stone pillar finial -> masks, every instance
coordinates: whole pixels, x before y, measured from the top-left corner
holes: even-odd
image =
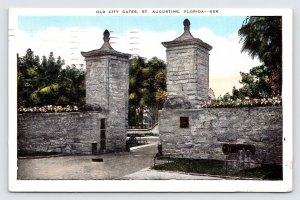
[[[169,100],[170,105],[169,108],[173,107],[182,108],[188,108],[188,102],[190,102],[191,108],[198,108],[202,103],[208,99],[209,79],[209,51],[213,48],[209,45],[198,38],[194,38],[190,31],[190,22],[188,18],[183,21],[184,31],[181,36],[172,41],[166,42],[162,42],[163,46],[167,48],[166,51],[167,56],[167,70],[168,72],[166,77],[167,91],[167,97]],[[183,78],[183,76],[179,78],[177,74],[183,74],[188,75]],[[177,58],[175,59],[168,59],[169,58]],[[167,103],[163,106],[167,106]]]
[[[186,18],[183,22],[184,27],[184,31],[189,31],[190,29],[190,21],[187,19]]]
[[[109,42],[110,38],[109,39],[110,34],[108,30],[106,29],[103,33],[104,38],[103,36],[104,43],[105,42]]]

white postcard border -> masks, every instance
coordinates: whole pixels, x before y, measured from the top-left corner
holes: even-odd
[[[292,76],[293,68],[292,57],[293,53],[292,48],[292,29],[293,25],[291,9],[239,9],[199,8],[199,10],[219,10],[219,13],[207,13],[199,14],[199,16],[253,16],[257,15],[262,16],[282,16],[283,32],[283,139],[283,181],[260,181],[238,180],[17,180],[17,103],[16,58],[14,35],[17,34],[18,16],[50,16],[54,15],[59,16],[100,16],[97,10],[110,10],[110,8],[48,8],[13,8],[9,10],[9,28],[8,32],[9,50],[8,70],[9,84],[9,106],[8,110],[9,118],[9,138],[8,142],[9,150],[9,190],[13,192],[285,192],[292,191],[293,145],[293,110],[292,93],[293,89],[292,82]],[[123,10],[138,10],[140,13],[143,10],[175,10],[175,8],[150,8],[146,9],[137,8],[111,8],[111,10],[119,10],[119,14],[101,14],[101,16],[107,15],[119,15],[136,16],[143,14],[138,14],[122,13]],[[164,13],[153,14],[149,13],[143,15],[161,16],[170,15],[195,16],[195,14],[183,13],[184,10],[198,10],[194,8],[178,9],[181,13],[166,14]]]

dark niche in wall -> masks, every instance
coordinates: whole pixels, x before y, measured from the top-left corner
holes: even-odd
[[[189,117],[180,117],[180,128],[189,128]]]

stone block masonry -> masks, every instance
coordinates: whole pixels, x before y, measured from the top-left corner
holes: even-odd
[[[85,58],[86,64],[86,104],[90,107],[94,107],[99,110],[104,111],[117,112],[115,111],[127,112],[128,93],[129,85],[129,60],[130,54],[121,53],[115,50],[111,47],[109,42],[110,38],[109,39],[110,34],[108,30],[105,30],[103,36],[104,43],[100,49],[93,50],[88,52],[81,52]],[[120,105],[127,108],[121,110],[117,107]]]
[[[91,106],[95,106],[99,108],[104,111],[107,111],[114,108],[112,105],[114,103],[112,100],[119,97],[124,97],[127,95],[128,85],[129,68],[128,59],[124,59],[113,56],[105,56],[105,58],[93,59],[86,59],[87,66],[86,69],[86,104]],[[121,98],[117,105],[121,104],[123,105],[128,99]]]
[[[195,108],[204,101],[207,101],[208,97],[209,81],[209,52],[212,48],[210,45],[197,38],[194,38],[190,32],[190,23],[188,19],[183,21],[184,27],[184,33],[179,37],[172,41],[161,43],[166,47],[167,59],[167,98],[178,97],[183,97],[190,101],[193,108]]]
[[[85,58],[86,64],[86,103],[85,110],[90,112],[70,113],[42,113],[18,114],[18,149],[27,152],[54,152],[66,154],[95,154],[109,152],[122,151],[126,151],[126,140],[128,112],[129,67],[129,60],[130,54],[122,53],[115,50],[110,46],[109,39],[110,34],[108,30],[104,30],[103,37],[104,42],[101,48],[85,52],[81,52]]]
[[[97,152],[100,152],[100,133],[101,119],[106,117],[102,113],[96,112],[75,112],[73,113],[30,113],[18,114],[18,150],[25,152],[52,152],[66,154],[92,154],[93,143],[97,143]],[[114,138],[108,137],[107,140],[110,140]]]
[[[103,36],[104,43],[101,48],[87,52],[82,52],[83,55],[87,64],[86,73],[86,103],[88,107],[96,108],[96,110],[100,110],[106,114],[105,124],[106,128],[105,132],[102,132],[101,137],[102,142],[100,141],[101,148],[103,152],[120,151],[125,151],[126,147],[126,136],[128,120],[128,101],[129,79],[129,60],[130,54],[122,53],[117,51],[112,48],[109,42],[110,38],[109,39],[110,34],[108,30],[105,30]],[[110,140],[106,138],[114,138]]]
[[[187,158],[206,159],[213,159],[224,160],[229,158],[222,152],[222,144],[242,144],[253,145],[255,148],[255,154],[249,157],[249,161],[253,162],[273,164],[282,164],[282,107],[254,107],[250,108],[213,108],[191,109],[163,109],[160,113],[160,141],[162,145],[163,153],[165,155],[169,154],[182,155]],[[188,117],[188,128],[180,128],[180,117]]]
[[[164,109],[160,113],[159,129],[160,135],[160,141],[162,145],[162,154],[167,155],[182,156],[186,158],[205,159],[232,160],[240,160],[261,163],[278,164],[282,164],[282,107],[264,107],[242,108],[200,108],[203,102],[208,100],[209,82],[209,52],[213,47],[198,38],[194,38],[190,31],[190,21],[186,18],[183,23],[184,27],[184,33],[173,41],[163,42],[163,46],[166,47],[167,61],[167,99],[164,105]]]

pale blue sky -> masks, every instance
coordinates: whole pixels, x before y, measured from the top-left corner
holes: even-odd
[[[109,29],[121,34],[126,31],[133,29],[138,29],[144,31],[148,31],[160,32],[169,30],[182,31],[182,26],[177,23],[182,22],[185,18],[189,18],[191,22],[191,29],[205,28],[205,27],[210,29],[216,34],[222,36],[227,36],[237,31],[241,26],[246,16],[224,16],[220,17],[214,16],[143,16],[74,16],[19,16],[19,30],[31,33],[35,33],[49,27],[65,28],[76,27],[80,28],[91,27],[100,27]]]
[[[241,53],[241,44],[237,33],[243,22],[246,16],[183,16],[163,16],[158,16],[19,16],[18,20],[19,38],[18,52],[23,55],[29,47],[34,51],[36,55],[49,55],[49,52],[54,52],[56,56],[61,56],[65,61],[66,65],[74,64],[78,67],[85,63],[84,59],[80,53],[82,51],[88,51],[100,48],[103,43],[102,37],[102,33],[105,28],[112,32],[115,38],[111,40],[112,47],[118,51],[141,56],[150,59],[155,56],[166,61],[166,52],[161,42],[172,40],[180,36],[183,32],[183,19],[188,18],[191,23],[191,32],[195,38],[199,38],[213,46],[213,48],[210,52],[210,86],[215,92],[217,96],[222,95],[232,90],[232,86],[240,86],[239,82],[240,78],[240,71],[247,72],[251,67],[259,65],[258,60],[253,60],[245,53]],[[133,29],[138,30],[138,39],[136,39],[136,46],[131,46],[130,33]],[[72,35],[71,30],[78,30],[74,36],[76,35],[76,41],[70,40]]]

